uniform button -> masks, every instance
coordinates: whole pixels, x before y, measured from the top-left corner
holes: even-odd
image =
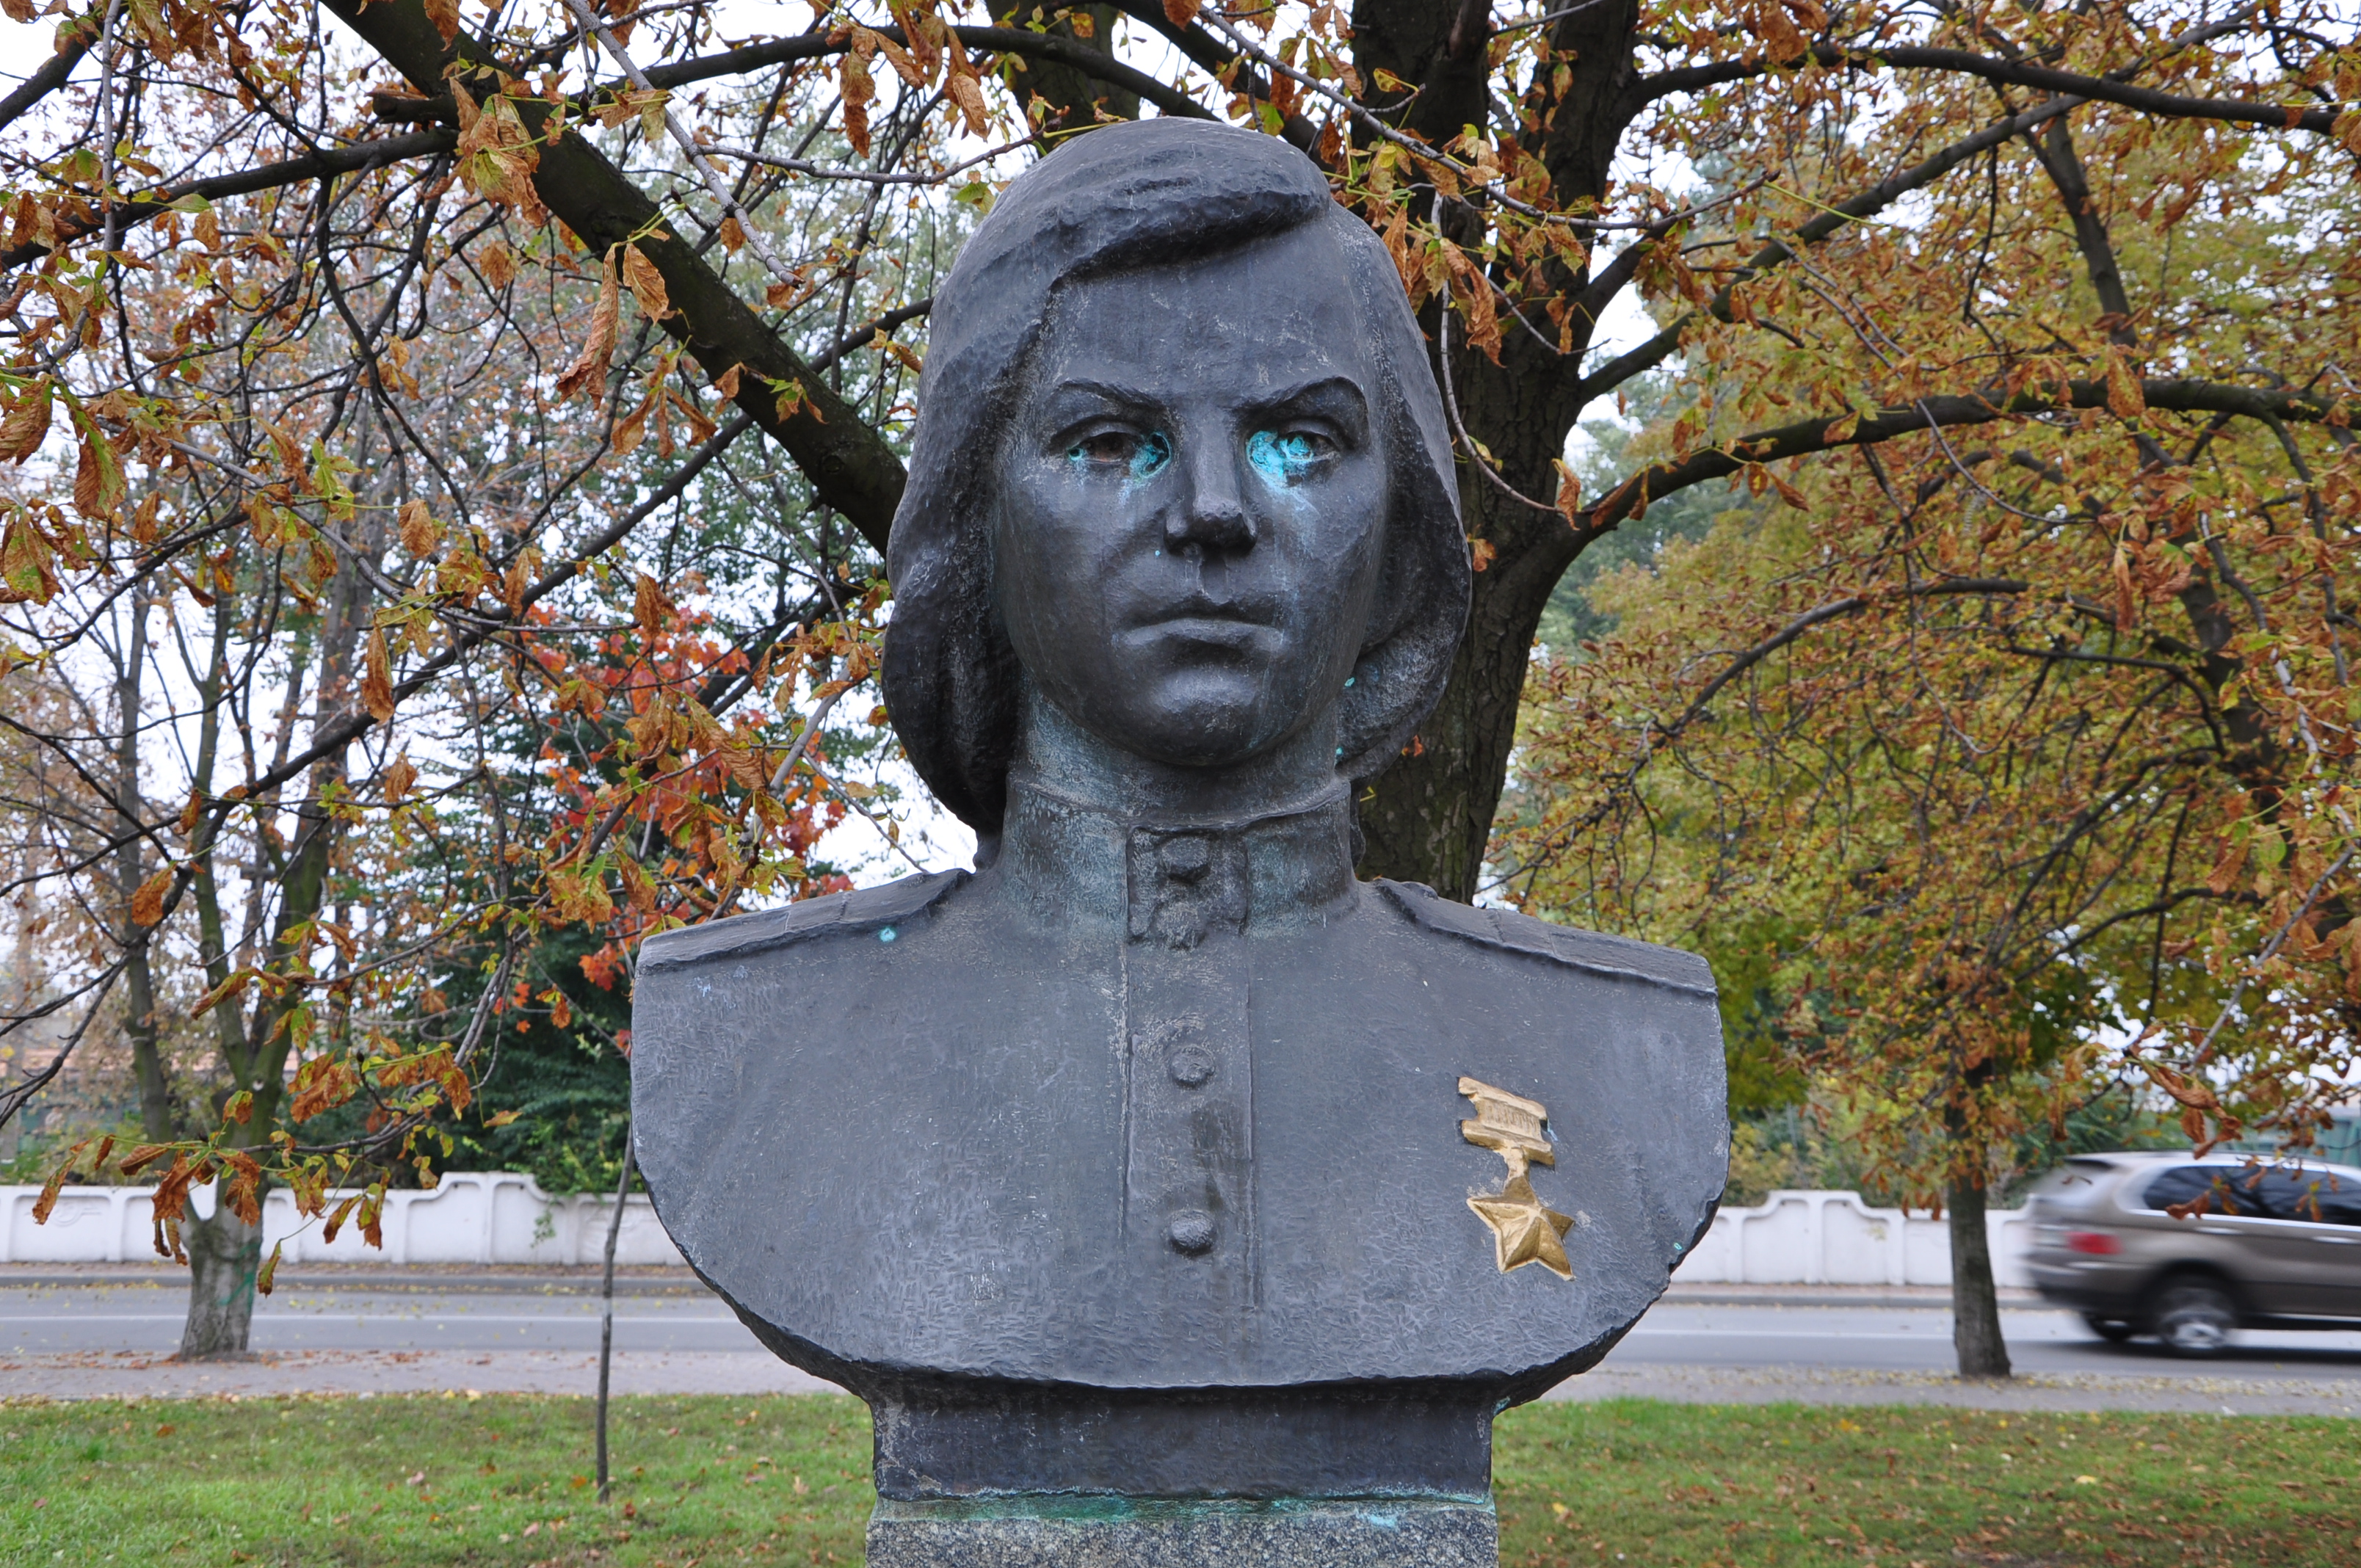
[[[1168,1070],[1172,1080],[1181,1086],[1193,1089],[1203,1085],[1213,1074],[1214,1063],[1210,1053],[1197,1046],[1186,1046],[1173,1052],[1168,1059]]]
[[[1181,883],[1193,883],[1204,875],[1211,863],[1211,847],[1204,839],[1198,837],[1178,837],[1164,840],[1158,848],[1158,861],[1168,877]]]
[[[1201,1211],[1185,1210],[1175,1213],[1170,1222],[1168,1234],[1172,1245],[1183,1254],[1196,1255],[1211,1249],[1215,1238],[1215,1227],[1212,1216]]]

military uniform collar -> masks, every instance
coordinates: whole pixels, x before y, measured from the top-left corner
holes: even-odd
[[[1353,871],[1356,828],[1345,782],[1269,813],[1232,818],[1124,813],[1073,798],[1039,776],[1018,771],[1011,775],[1003,841],[995,868],[1006,886],[1042,910],[1121,921],[1127,938],[1187,950],[1217,935],[1323,922],[1348,906],[1358,893]]]

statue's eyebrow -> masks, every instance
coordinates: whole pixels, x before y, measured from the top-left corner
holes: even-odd
[[[1137,389],[1088,378],[1071,378],[1060,381],[1052,390],[1053,397],[1077,393],[1097,396],[1126,406],[1145,410],[1160,407],[1162,400]]]
[[[1308,403],[1317,403],[1340,396],[1349,402],[1355,414],[1366,414],[1367,397],[1356,381],[1344,374],[1331,374],[1312,378],[1293,388],[1254,400],[1251,406],[1260,412],[1277,412]]]

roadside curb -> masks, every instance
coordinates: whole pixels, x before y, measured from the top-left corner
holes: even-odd
[[[1682,1285],[1675,1281],[1659,1300],[1659,1305],[1695,1305],[1949,1310],[1953,1299],[1949,1287],[1774,1286]],[[1997,1290],[1998,1305],[2004,1310],[2050,1310],[2036,1291],[2020,1289]]]
[[[522,1270],[439,1265],[390,1268],[317,1265],[282,1265],[272,1293],[280,1296],[324,1291],[537,1294],[565,1296],[598,1296],[601,1289],[601,1272],[596,1268],[550,1267]],[[130,1265],[0,1265],[0,1288],[187,1288],[186,1269]],[[617,1268],[613,1290],[617,1297],[701,1297],[712,1294],[690,1269],[640,1266]]]
[[[309,1264],[282,1266],[274,1294],[286,1295],[335,1291],[597,1296],[600,1289],[600,1270],[592,1267],[554,1266],[525,1268],[461,1265],[389,1266]],[[1661,1299],[1662,1305],[1949,1310],[1952,1299],[1949,1288],[1832,1285],[1685,1285],[1675,1280]],[[0,1264],[0,1288],[183,1288],[189,1279],[183,1268],[140,1264]],[[634,1266],[617,1268],[614,1293],[619,1297],[706,1297],[712,1292],[686,1267]],[[2003,1310],[2048,1310],[2037,1292],[2004,1288],[1997,1293]]]

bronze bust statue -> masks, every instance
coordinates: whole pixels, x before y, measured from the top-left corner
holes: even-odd
[[[1709,971],[1697,957],[1444,900],[1421,886],[1356,881],[1354,789],[1397,756],[1438,695],[1463,625],[1469,581],[1450,444],[1424,343],[1387,253],[1303,157],[1271,137],[1168,118],[1081,136],[1016,181],[970,241],[935,305],[908,490],[895,524],[884,693],[898,734],[928,787],[979,833],[978,865],[652,938],[642,950],[634,1010],[634,1134],[651,1193],[681,1251],[776,1353],[863,1396],[875,1409],[879,1511],[872,1558],[901,1562],[891,1530],[1026,1498],[1117,1498],[1195,1506],[1385,1498],[1460,1521],[1384,1562],[1488,1562],[1490,1417],[1595,1362],[1650,1304],[1711,1217],[1727,1162],[1722,1050]],[[939,1531],[925,1555],[964,1562]]]

